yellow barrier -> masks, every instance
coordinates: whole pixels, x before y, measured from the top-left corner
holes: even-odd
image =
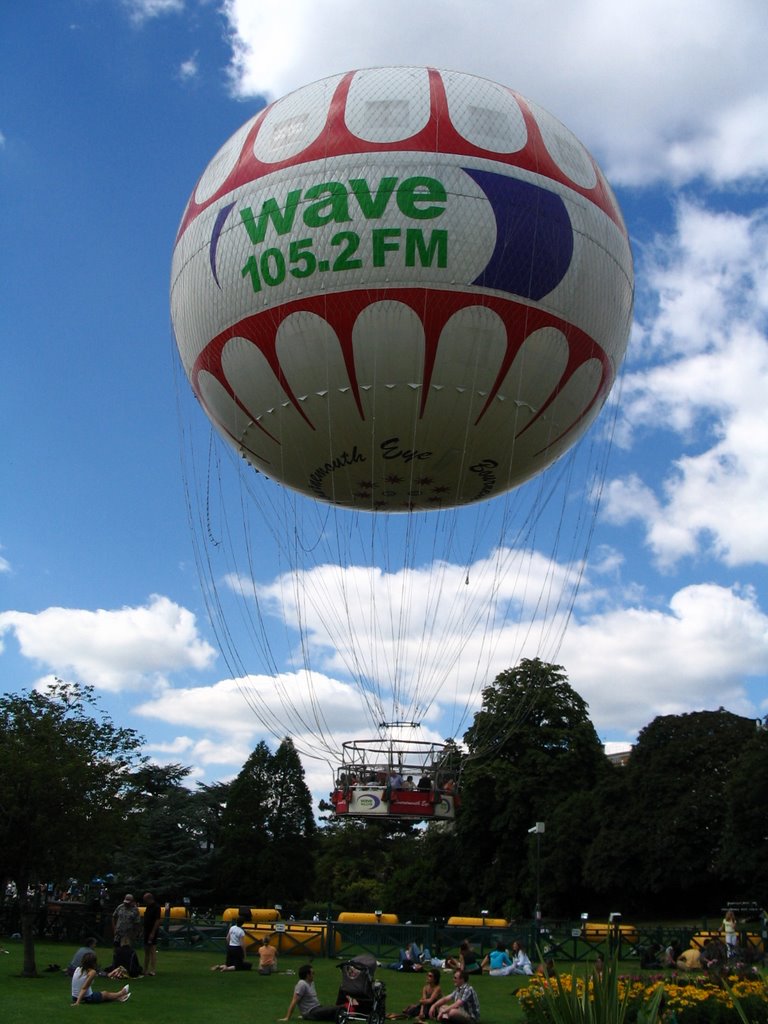
[[[594,941],[607,938],[618,933],[622,940],[632,944],[636,944],[638,940],[638,934],[636,926],[625,924],[621,924],[617,926],[609,923],[588,922],[584,926],[582,936],[588,941]]]
[[[447,918],[447,926],[476,927],[484,927],[506,928],[509,923],[504,919],[488,918],[462,917],[455,916]]]
[[[326,926],[313,924],[307,925],[293,923],[287,924],[279,930],[268,929],[261,925],[249,925],[247,922],[244,926],[247,947],[258,947],[266,937],[281,955],[323,956],[327,947]],[[341,949],[341,937],[337,934],[335,938],[335,951]]]
[[[274,909],[260,908],[248,908],[250,911],[250,922],[245,923],[258,923],[278,921],[280,918],[279,912]],[[222,917],[225,922],[230,922],[236,920],[240,915],[241,908],[235,907],[225,909]]]
[[[707,939],[713,939],[717,941],[724,942],[724,932],[717,930],[699,932],[692,937],[690,947],[701,949]],[[759,934],[751,933],[744,933],[743,937],[747,945],[762,953],[763,950],[763,942]]]
[[[381,924],[394,925],[399,924],[399,919],[397,915],[393,914],[381,914],[353,912],[341,912],[338,917],[338,923],[372,924],[381,923]]]
[[[173,920],[182,920],[186,919],[188,915],[187,908],[183,906],[170,907],[170,918]],[[163,905],[161,908],[161,920],[166,920],[168,912]],[[139,906],[139,915],[143,918],[146,907],[142,906]]]

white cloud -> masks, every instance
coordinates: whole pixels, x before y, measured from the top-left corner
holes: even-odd
[[[302,650],[321,671],[332,676],[354,679],[365,694],[369,727],[383,720],[426,720],[432,723],[444,713],[451,736],[466,725],[466,714],[478,705],[481,686],[524,653],[556,650],[565,625],[580,566],[560,563],[528,548],[500,548],[466,566],[438,559],[422,566],[385,570],[379,566],[345,565],[341,556],[305,570],[283,574],[269,583],[254,587],[262,610],[301,635]],[[249,589],[230,576],[228,583],[245,603]]]
[[[768,9],[762,0],[683,0],[671,6],[664,0],[571,0],[542,0],[534,5],[517,0],[477,0],[471,6],[458,0],[390,0],[385,12],[379,4],[332,0],[321,7],[306,0],[293,0],[289,20],[283,8],[241,0],[225,0],[224,9],[230,27],[233,89],[237,94],[276,97],[322,77],[355,68],[393,64],[429,64],[467,71],[508,84],[551,110],[594,149],[613,182],[638,184],[666,178],[679,184],[703,176],[722,183],[749,176],[762,180],[768,171],[768,142],[763,128],[768,108],[768,89],[764,74],[764,42],[768,35]]]
[[[194,741],[190,738],[186,736],[179,736],[170,741],[149,743],[145,745],[145,752],[165,755],[169,755],[174,758],[185,755],[194,748]]]
[[[221,752],[221,737],[239,750],[253,745],[260,739],[275,740],[290,734],[299,746],[319,753],[326,745],[335,750],[336,740],[325,742],[324,737],[357,735],[365,726],[362,702],[354,686],[317,673],[281,673],[277,676],[257,675],[221,680],[209,686],[168,688],[134,708],[135,714],[159,720],[178,728],[195,728],[219,737],[206,748],[209,761],[214,751]]]
[[[199,72],[198,57],[197,52],[182,63],[179,68],[179,78],[183,81],[188,81],[196,78]]]
[[[81,682],[113,692],[145,685],[149,682],[162,683],[166,674],[187,669],[201,670],[210,666],[215,656],[213,648],[199,636],[194,614],[164,597],[154,595],[145,606],[93,611],[52,607],[37,613],[11,611],[0,613],[0,635],[13,632],[23,656],[45,666],[58,675],[71,674]]]
[[[673,595],[667,607],[634,606],[611,610],[571,625],[560,653],[571,683],[590,705],[590,714],[599,733],[634,735],[658,715],[722,707],[754,718],[755,708],[746,690],[746,683],[768,675],[768,617],[760,610],[755,591],[704,584],[685,587]]]
[[[577,609],[567,633],[553,660],[565,666],[572,686],[590,704],[590,715],[600,736],[630,740],[657,715],[721,707],[752,717],[757,711],[747,687],[768,675],[768,617],[761,610],[753,589],[701,584],[680,588],[664,606],[645,603],[610,607],[605,592],[602,611]],[[344,741],[370,735],[364,699],[358,686],[317,673],[297,672],[222,680],[209,686],[169,688],[132,709],[136,715],[161,721],[173,729],[187,730],[172,743],[150,746],[147,750],[201,766],[226,766],[236,773],[260,738],[266,740],[272,749],[283,735],[290,735],[313,777],[311,785],[321,797],[328,786],[328,768]],[[513,664],[512,647],[530,645],[523,653],[530,658],[540,653],[541,635],[521,640],[522,628],[511,621],[494,636],[495,652],[489,662],[485,648],[490,639],[475,631],[457,668],[466,672],[479,659],[489,666],[483,684]],[[460,714],[466,695],[448,686],[442,688],[434,715],[413,738],[440,741],[450,734],[462,736],[446,726]],[[424,590],[424,579],[414,578],[413,596]],[[521,705],[518,712],[522,718],[528,709]],[[453,638],[442,636],[440,641],[450,644]],[[200,733],[192,740],[188,730]]]
[[[654,362],[626,372],[622,390],[620,435],[624,444],[633,435],[672,430],[683,441],[684,449],[672,462],[660,486],[643,480],[640,472],[611,482],[605,490],[605,515],[611,523],[622,525],[636,518],[644,525],[647,542],[659,564],[669,567],[682,557],[704,552],[730,566],[768,562],[768,522],[763,509],[768,487],[768,408],[764,399],[768,391],[768,289],[768,224],[763,210],[753,215],[718,214],[684,203],[680,206],[675,237],[660,244],[646,256],[648,267],[643,286],[659,296],[658,304],[645,320],[640,355]]]
[[[179,13],[184,10],[186,0],[122,0],[129,12],[131,19],[135,24],[140,25],[147,21],[173,13]]]

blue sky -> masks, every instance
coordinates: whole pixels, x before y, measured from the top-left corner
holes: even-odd
[[[436,739],[454,732],[485,681],[520,655],[550,657],[564,666],[604,740],[628,742],[656,715],[722,706],[755,717],[768,714],[767,516],[768,272],[768,93],[764,65],[768,12],[761,0],[654,2],[587,0],[351,3],[270,5],[240,0],[43,0],[3,6],[0,12],[0,287],[3,375],[0,535],[0,684],[7,692],[44,684],[52,676],[94,684],[116,720],[145,734],[151,756],[192,764],[195,778],[210,781],[236,773],[257,740],[291,732],[308,753],[369,731],[363,700],[350,678],[350,652],[374,644],[359,623],[352,636],[319,639],[321,601],[300,613],[316,676],[307,682],[280,574],[290,568],[271,529],[289,514],[284,505],[246,513],[269,644],[262,650],[239,622],[251,599],[228,588],[226,574],[247,568],[208,543],[212,580],[199,570],[186,507],[200,518],[199,547],[242,520],[241,497],[252,485],[209,428],[178,367],[168,307],[170,256],[181,213],[196,180],[221,144],[268,100],[336,71],[385,64],[428,64],[482,74],[536,100],[576,132],[599,160],[622,204],[636,259],[635,325],[622,378],[559,495],[569,508],[555,548],[557,520],[544,517],[524,553],[503,575],[496,623],[426,638],[409,619],[402,649],[427,660],[440,678],[424,731]],[[553,612],[547,624],[526,604],[532,631],[500,619],[524,565],[532,594],[560,585],[571,540],[596,509],[590,496],[611,428],[613,440],[582,582],[568,622]],[[471,561],[473,581],[482,577],[476,520],[458,519],[459,555],[439,587]],[[398,578],[409,608],[443,594],[427,570]],[[221,597],[237,658],[220,654],[207,610],[212,596]],[[351,594],[350,563],[310,574],[327,595]],[[311,783],[321,793],[331,777],[322,760],[306,760]],[[428,548],[415,545],[408,555],[421,570],[431,564]],[[484,522],[485,543],[492,543],[499,521]],[[394,571],[403,559],[393,553],[379,568]],[[535,504],[539,484],[518,499]],[[342,554],[330,546],[319,561]]]

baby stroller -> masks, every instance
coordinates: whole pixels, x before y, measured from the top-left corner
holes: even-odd
[[[338,965],[341,972],[341,981],[336,1004],[341,1007],[337,1020],[338,1024],[348,1024],[348,1022],[367,1022],[367,1024],[384,1024],[386,1016],[386,989],[384,983],[375,979],[375,974],[378,963],[371,954],[362,954]]]

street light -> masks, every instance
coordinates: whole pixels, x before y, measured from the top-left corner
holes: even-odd
[[[535,916],[537,924],[537,929],[541,919],[540,892],[540,873],[541,851],[541,836],[545,831],[545,823],[541,821],[537,821],[533,827],[528,830],[528,834],[536,834],[536,853],[535,866],[536,888],[536,895]]]

